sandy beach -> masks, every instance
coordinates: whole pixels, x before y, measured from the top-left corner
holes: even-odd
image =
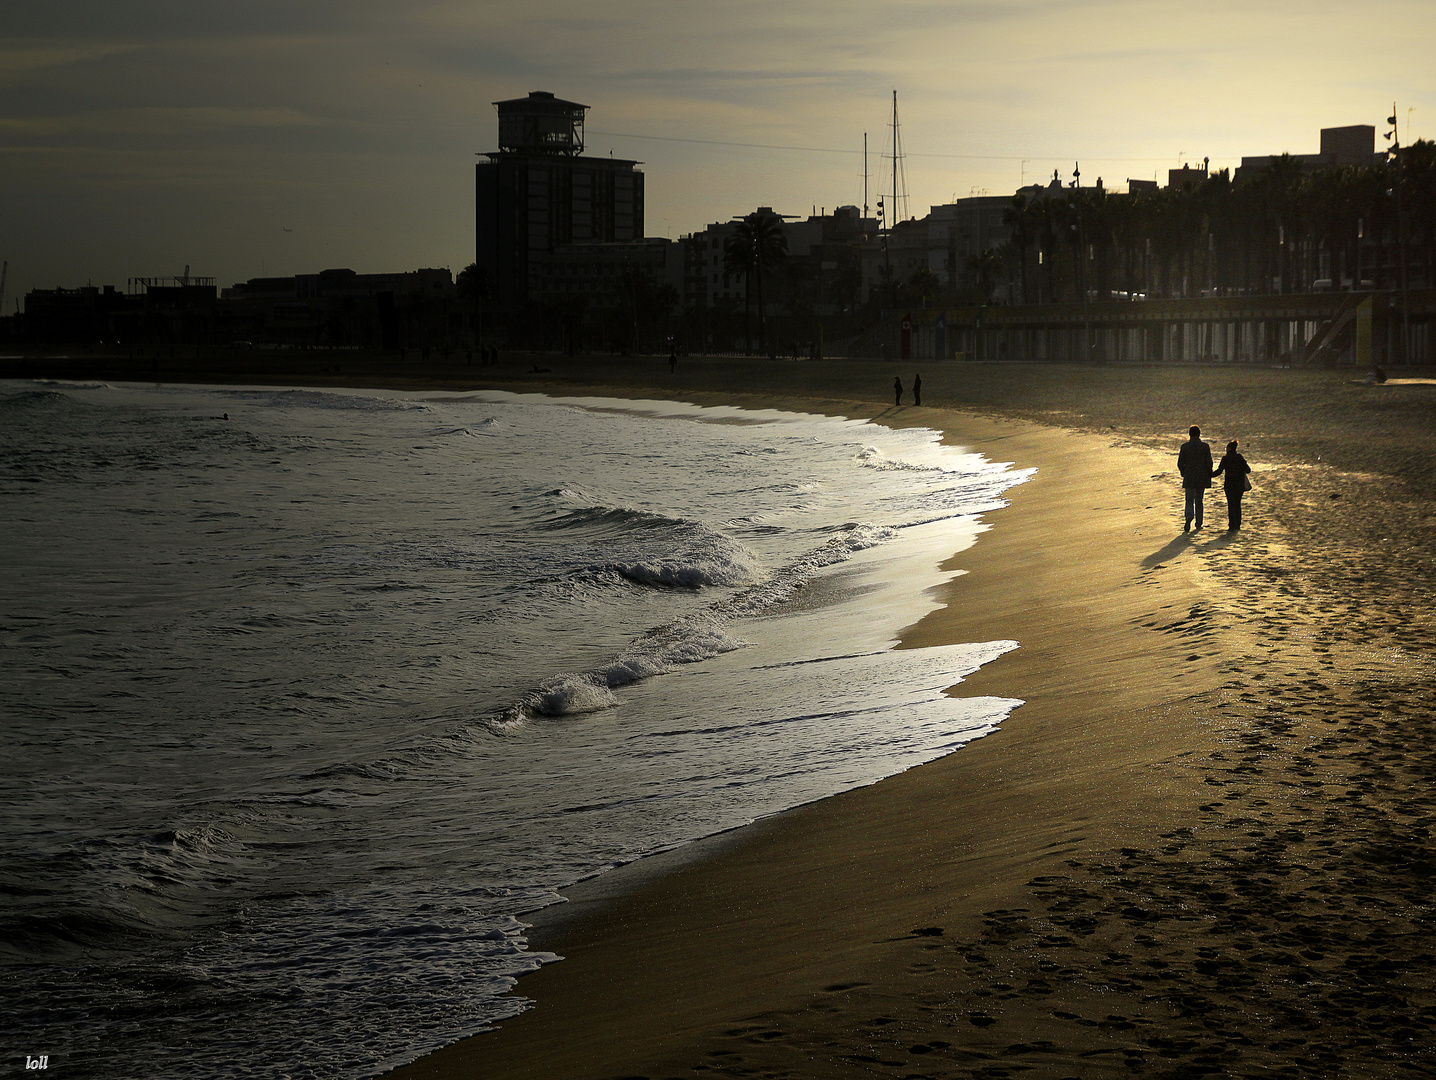
[[[311,384],[506,388],[772,406],[940,429],[948,442],[1039,471],[951,565],[964,572],[942,590],[943,607],[903,633],[903,646],[1013,638],[1022,645],[949,691],[1024,699],[999,732],[931,764],[576,887],[570,904],[539,914],[531,941],[567,958],[520,981],[529,1012],[390,1074],[401,1078],[952,1077],[1436,1076],[1431,824],[1436,820],[1432,589],[1436,581],[1436,386],[1407,371],[1399,385],[1363,386],[1348,371],[952,364],[923,371],[925,408],[891,405],[892,365],[683,359],[672,375],[665,360],[521,360],[493,368],[401,375],[391,370],[291,371],[286,378]],[[1207,529],[1183,535],[1174,455],[1191,422],[1215,445],[1237,437],[1255,471],[1243,530],[1228,535],[1221,492],[1208,495]],[[257,370],[172,371],[170,381],[277,381]]]

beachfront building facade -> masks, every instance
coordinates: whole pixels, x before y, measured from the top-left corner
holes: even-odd
[[[725,247],[737,224],[736,220],[709,224],[704,229],[679,238],[685,254],[682,294],[685,307],[695,309],[715,308],[725,303],[741,302],[743,295],[743,280],[741,275],[729,273],[726,268]]]
[[[1385,160],[1386,152],[1377,150],[1375,144],[1375,127],[1370,125],[1351,125],[1342,127],[1320,129],[1319,153],[1312,154],[1265,155],[1243,156],[1241,164],[1232,177],[1235,184],[1249,182],[1274,163],[1285,157],[1306,172],[1346,166],[1367,167],[1379,164]]]
[[[931,207],[927,216],[898,223],[890,232],[874,238],[862,252],[862,300],[868,302],[888,288],[919,280],[927,282],[929,291],[952,292],[969,286],[973,278],[972,260],[980,255],[1000,249],[1011,240],[1011,226],[1006,218],[1014,196],[978,195]]]
[[[638,161],[584,156],[584,121],[588,106],[561,99],[546,91],[534,91],[524,98],[495,102],[499,117],[499,148],[476,165],[476,262],[503,307],[513,307],[554,290],[544,277],[555,266],[568,267],[567,260],[552,261],[553,253],[570,245],[632,243],[644,238],[644,177]]]
[[[454,279],[448,268],[426,268],[404,272],[360,274],[349,268],[333,268],[310,274],[249,279],[223,290],[221,298],[235,337],[248,341],[277,344],[398,349],[409,343],[420,347],[463,339],[463,328]]]
[[[24,300],[24,311],[10,327],[12,340],[40,343],[102,343],[128,347],[195,345],[231,348],[248,346],[357,349],[456,348],[466,340],[466,327],[453,278],[448,268],[428,268],[405,272],[360,274],[346,267],[284,277],[252,278],[218,290],[214,278],[130,278],[124,292],[112,286],[29,291]]]
[[[858,303],[863,248],[878,231],[875,219],[863,217],[858,207],[849,205],[836,208],[830,215],[824,207],[804,219],[774,213],[771,207],[757,207],[759,214],[771,214],[780,220],[788,254],[781,272],[770,272],[773,283],[770,300],[778,315],[795,305],[824,312]],[[708,225],[704,230],[680,238],[687,251],[682,291],[685,306],[698,309],[722,307],[743,302],[745,283],[743,274],[726,271],[725,247],[738,222],[738,218]]]

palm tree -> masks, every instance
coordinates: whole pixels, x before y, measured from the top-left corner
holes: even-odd
[[[751,284],[754,249],[751,239],[741,236],[736,231],[724,239],[724,276],[733,277],[741,275],[744,281],[744,355],[752,353],[750,317]]]
[[[980,297],[980,303],[985,304],[990,301],[996,278],[1001,269],[1002,261],[1000,256],[994,249],[985,249],[972,255],[967,259],[965,268],[975,286]]]
[[[1029,203],[1025,196],[1016,193],[1009,207],[1004,210],[1003,219],[1010,231],[1010,243],[1018,264],[1019,290],[1022,304],[1032,302],[1028,289],[1027,253],[1034,240],[1034,232],[1039,215]]]
[[[482,323],[482,311],[484,302],[489,298],[489,285],[487,272],[476,263],[471,263],[460,272],[456,279],[457,292],[461,300],[467,301],[471,306],[475,338],[475,344],[482,345],[483,328]]]
[[[787,242],[781,218],[769,209],[761,208],[745,216],[736,223],[733,233],[725,247],[725,269],[731,251],[734,263],[745,275],[745,323],[746,311],[747,283],[756,278],[759,315],[760,355],[768,355],[763,284],[765,271],[781,264],[788,256]]]

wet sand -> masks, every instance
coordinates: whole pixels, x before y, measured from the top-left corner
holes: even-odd
[[[904,633],[905,646],[1013,637],[1022,644],[951,691],[1024,698],[999,732],[933,764],[778,817],[666,862],[649,861],[574,890],[575,910],[542,916],[534,940],[568,958],[520,981],[531,1011],[392,1074],[403,1077],[779,1077],[1436,1076],[1436,946],[1433,941],[1436,626],[1431,615],[1436,566],[1436,385],[1361,386],[1346,372],[952,364],[923,371],[926,408],[891,407],[892,366],[683,360],[674,376],[658,358],[614,363],[543,361],[547,374],[491,368],[482,382],[559,393],[610,393],[793,408],[941,428],[952,442],[1041,471],[951,564],[966,571],[943,589],[944,607]],[[1208,529],[1182,535],[1174,453],[1190,422],[1202,424],[1214,446],[1238,436],[1255,471],[1242,532],[1225,534],[1221,494],[1208,496]]]

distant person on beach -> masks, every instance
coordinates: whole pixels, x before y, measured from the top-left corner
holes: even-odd
[[[1185,498],[1185,520],[1184,531],[1190,531],[1194,522],[1197,529],[1203,528],[1203,502],[1205,490],[1212,486],[1213,460],[1210,445],[1200,439],[1200,427],[1193,425],[1189,430],[1189,440],[1181,446],[1178,457],[1178,468],[1181,475]]]
[[[900,377],[895,377],[893,383],[895,395],[895,405],[901,405],[901,399],[903,391],[903,387],[900,380]]]
[[[919,373],[915,373],[915,375],[912,389],[915,406],[921,406],[921,393],[922,381]]]
[[[670,372],[672,373],[676,372],[676,366],[677,360],[676,347],[671,347],[670,350],[669,360]]]
[[[1251,487],[1248,475],[1251,470],[1243,455],[1238,452],[1238,440],[1232,440],[1226,446],[1224,455],[1212,476],[1223,475],[1223,487],[1227,503],[1228,517],[1228,531],[1234,531],[1240,528],[1242,519],[1241,506],[1243,494]]]

